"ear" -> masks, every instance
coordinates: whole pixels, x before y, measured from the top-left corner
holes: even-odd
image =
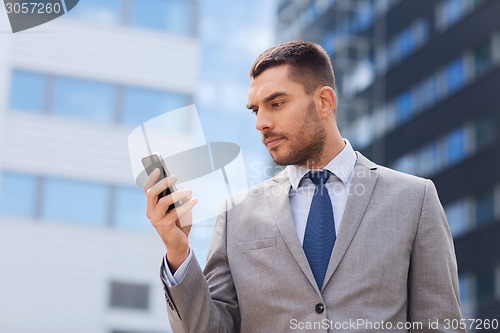
[[[316,92],[318,98],[320,109],[320,116],[323,120],[331,114],[335,113],[337,101],[335,92],[330,86],[324,86],[319,89]]]

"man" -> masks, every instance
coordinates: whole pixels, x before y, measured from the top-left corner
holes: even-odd
[[[293,331],[338,332],[410,331],[415,332],[452,332],[449,322],[461,319],[456,264],[452,240],[434,185],[431,181],[400,173],[378,166],[353,150],[349,142],[341,137],[335,117],[337,103],[333,70],[328,56],[319,45],[307,42],[287,42],[267,50],[257,58],[250,71],[251,81],[247,106],[256,114],[256,128],[260,131],[263,141],[275,162],[288,167],[276,176],[250,189],[242,203],[220,215],[214,233],[205,269],[203,273],[188,243],[189,228],[180,228],[177,219],[189,214],[196,202],[189,191],[180,191],[157,201],[158,194],[176,181],[174,176],[154,184],[158,172],[152,175],[145,186],[147,197],[147,215],[163,240],[167,249],[162,271],[170,321],[174,332],[288,332]],[[170,204],[181,199],[185,203],[176,209],[165,213]]]

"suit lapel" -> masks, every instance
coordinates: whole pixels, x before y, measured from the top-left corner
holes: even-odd
[[[334,273],[340,263],[353,239],[369,203],[378,177],[378,173],[372,170],[376,170],[376,165],[367,159],[358,152],[358,159],[353,171],[352,180],[349,191],[349,196],[346,205],[340,228],[330,259],[323,286],[325,286]]]
[[[291,185],[285,172],[280,173],[276,178],[273,179],[274,183],[266,194],[268,198],[268,203],[278,227],[280,233],[297,263],[313,286],[319,291],[305,254],[299,240],[294,226],[289,197],[289,193]]]

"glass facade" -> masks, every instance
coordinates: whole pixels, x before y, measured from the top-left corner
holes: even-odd
[[[446,214],[448,223],[451,231],[454,238],[458,237],[464,234],[470,230],[470,221],[467,202],[466,200],[461,200],[451,204],[444,207]]]
[[[193,2],[188,0],[109,0],[105,1],[95,0],[80,1],[77,9],[69,12],[70,17],[100,24],[123,25],[179,35],[188,36],[193,34]]]
[[[495,194],[493,189],[490,189],[478,195],[475,199],[475,217],[477,226],[482,226],[490,223],[493,221],[495,213]]]
[[[163,91],[139,87],[127,87],[105,82],[66,77],[53,77],[49,75],[13,70],[11,89],[10,109],[15,112],[26,112],[45,113],[51,115],[100,123],[116,123],[131,126],[136,126],[156,116],[175,109],[186,106],[190,103],[191,98],[188,94],[168,91]]]
[[[100,0],[86,0],[79,2],[77,10],[73,10],[68,13],[68,16],[81,19],[87,21],[105,24],[117,25],[123,22],[124,8],[123,0],[108,0],[104,1]]]
[[[10,216],[26,217],[27,218],[34,216],[36,211],[38,183],[37,177],[25,174],[10,172],[5,172],[0,179],[0,214]]]
[[[41,113],[44,108],[44,103],[46,90],[46,80],[45,76],[41,74],[17,70],[12,72],[9,105],[14,109],[37,113]]]
[[[426,111],[435,106],[443,100],[459,92],[466,84],[470,84],[475,80],[479,79],[487,70],[499,64],[493,55],[493,50],[492,43],[495,37],[491,36],[487,41],[471,50],[467,50],[464,54],[412,85],[409,89],[403,91],[394,98],[389,100],[386,104],[376,107],[372,119],[380,118],[389,119],[395,118],[396,122],[379,123],[380,128],[373,131],[377,135],[363,142],[370,142],[374,139],[384,135],[393,129],[398,125],[408,122],[418,114]],[[357,126],[357,123],[351,123],[345,132],[352,133],[351,140],[355,146],[365,147],[355,140],[356,138],[365,136],[365,133],[359,133],[362,129]],[[473,67],[469,69],[467,60],[472,53]]]
[[[112,223],[113,227],[131,229],[152,229],[151,223],[147,218],[145,214],[146,200],[145,196],[142,190],[135,187],[127,187],[121,186],[115,188],[112,214],[113,214]]]
[[[132,125],[140,124],[151,118],[172,110],[188,105],[190,99],[184,94],[132,87],[128,87],[124,89],[124,96],[123,111],[121,121],[122,123]]]
[[[45,220],[68,222],[73,222],[91,225],[106,225],[108,220],[109,192],[109,188],[102,184],[55,178],[48,178],[44,180],[41,193],[41,218]]]
[[[403,61],[425,44],[430,39],[429,28],[429,23],[427,19],[421,18],[416,20],[410,25],[405,28],[395,35],[387,44],[378,47],[375,53],[375,61],[377,72],[381,74],[385,73],[390,68]]]
[[[467,138],[467,134],[465,128],[458,128],[445,136],[445,164],[452,165],[457,163],[466,157]]]
[[[192,3],[190,1],[182,0],[132,0],[130,4],[131,11],[130,24],[134,26],[153,29],[163,31],[167,31],[179,35],[189,35],[192,30],[192,7],[191,9]]]
[[[57,77],[54,81],[54,89],[51,113],[58,116],[62,116],[104,123],[112,123],[114,119],[117,96],[116,87],[107,83],[70,78]]]
[[[153,230],[151,225],[145,214],[145,197],[142,190],[134,186],[118,186],[110,184],[62,178],[46,177],[29,174],[9,172],[4,172],[0,178],[0,215],[52,221],[56,222],[71,223],[93,226],[109,226],[118,228],[140,230]]]
[[[426,145],[412,152],[405,154],[392,163],[392,167],[400,171],[427,177],[432,175],[460,162],[466,158],[470,157],[480,151],[489,147],[494,144],[497,136],[497,125],[494,119],[490,116],[485,116],[477,118],[469,124],[455,129],[447,133],[443,136],[433,140]],[[407,165],[411,159],[411,167]]]
[[[476,274],[476,282],[475,286],[476,290],[476,299],[479,304],[489,303],[495,299],[495,271],[494,267],[490,267],[479,271]]]
[[[465,65],[463,57],[460,57],[446,66],[445,71],[446,81],[445,79],[446,90],[449,94],[453,93],[464,85],[466,81],[465,74]]]
[[[473,230],[481,228],[495,222],[495,200],[500,200],[500,193],[495,192],[494,186],[483,191],[459,200],[449,204],[444,207],[449,225],[453,236],[455,238],[459,237]]]

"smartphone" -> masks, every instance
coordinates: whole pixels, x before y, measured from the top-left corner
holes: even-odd
[[[163,159],[159,153],[154,153],[150,155],[142,158],[142,163],[145,169],[147,174],[150,175],[157,167],[160,171],[160,175],[156,181],[157,182],[161,180],[171,175],[170,174],[167,168],[164,163]],[[174,184],[173,186],[168,187],[158,195],[158,200],[165,196],[170,194],[177,190]],[[167,211],[169,211],[177,206],[177,203],[173,203],[175,204],[170,205]]]

